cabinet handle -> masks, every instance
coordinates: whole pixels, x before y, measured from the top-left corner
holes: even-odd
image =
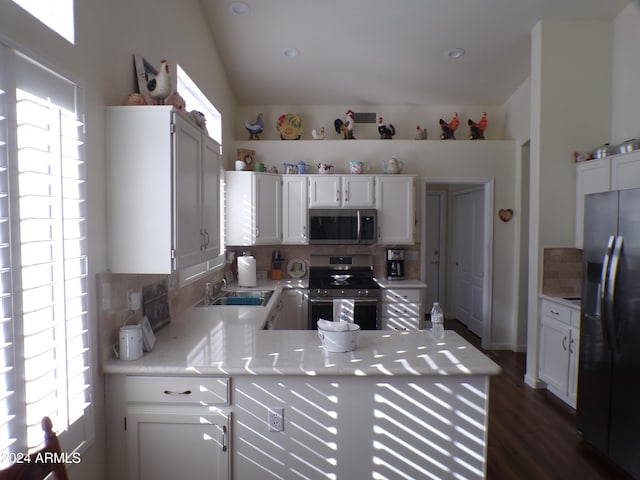
[[[347,202],[349,201],[348,195],[348,191],[349,190],[345,189],[344,194],[344,201]]]
[[[226,452],[228,448],[227,445],[227,428],[224,424],[222,427],[222,451],[225,452]]]
[[[203,249],[206,249],[208,246],[210,242],[210,236],[208,232],[205,227],[204,232],[206,240]]]
[[[339,202],[340,200],[340,191],[338,190],[336,190],[336,202]]]
[[[193,391],[189,390],[185,390],[181,392],[177,392],[170,390],[164,390],[163,394],[164,393],[166,395],[191,395]]]
[[[562,342],[562,346],[564,351],[565,350],[566,352],[567,348],[566,343],[567,338],[568,337],[564,336]]]
[[[552,309],[550,309],[550,313],[557,316],[559,315],[559,312],[557,312]]]
[[[574,354],[573,346],[575,341],[575,340],[573,337],[570,341],[569,346],[569,350],[572,355]]]

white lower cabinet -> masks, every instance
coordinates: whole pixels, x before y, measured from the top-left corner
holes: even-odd
[[[215,480],[230,479],[230,454],[229,450],[230,426],[229,416],[219,412],[203,412],[201,408],[188,408],[176,409],[165,407],[157,408],[137,407],[127,409],[128,480],[151,480],[187,478],[191,480]]]
[[[227,480],[231,478],[231,453],[230,449],[231,427],[231,409],[229,403],[229,378],[191,377],[166,377],[107,375],[107,415],[109,454],[109,478],[117,478],[125,480],[150,480],[184,478],[192,480]]]
[[[283,288],[280,299],[282,307],[274,325],[274,329],[287,330],[303,330],[307,328],[307,289],[289,288]]]
[[[543,298],[540,305],[541,316],[540,327],[539,362],[539,378],[546,383],[548,389],[566,403],[575,408],[576,404],[579,350],[579,307],[572,307]]]
[[[404,330],[418,330],[423,328],[425,314],[422,299],[422,288],[394,288],[384,288],[382,291],[382,301],[381,324],[381,329]]]

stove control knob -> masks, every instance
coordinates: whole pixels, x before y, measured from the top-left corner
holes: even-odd
[[[325,289],[323,293],[325,297],[326,296],[328,295],[328,291],[326,290]]]
[[[362,290],[358,290],[357,294],[358,296],[362,296],[363,295]]]
[[[344,297],[345,291],[343,290],[341,290],[341,295],[343,295]]]

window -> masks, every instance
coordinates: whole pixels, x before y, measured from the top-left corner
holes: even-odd
[[[17,4],[39,20],[71,43],[75,43],[74,14],[74,0],[12,0]]]
[[[91,396],[91,377],[89,355],[88,281],[85,171],[83,141],[84,130],[79,89],[75,84],[13,50],[0,46],[0,62],[3,66],[0,83],[0,242],[0,452],[23,452],[38,448],[44,443],[40,422],[43,416],[50,416],[66,450],[71,451],[92,439]]]
[[[185,101],[188,111],[197,110],[204,114],[207,122],[207,129],[209,136],[222,146],[222,120],[220,112],[216,109],[182,68],[177,64],[177,90]]]

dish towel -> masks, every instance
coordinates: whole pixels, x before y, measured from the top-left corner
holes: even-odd
[[[344,321],[354,323],[354,315],[355,301],[348,299],[333,299],[333,318],[335,322]]]

